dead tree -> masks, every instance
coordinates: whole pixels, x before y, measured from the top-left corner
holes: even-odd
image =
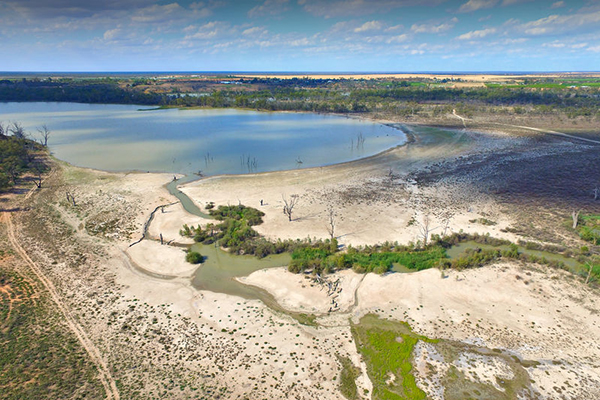
[[[597,200],[600,195],[600,189],[597,185],[593,191],[594,195],[594,200]]]
[[[14,137],[18,139],[22,139],[26,138],[26,133],[22,125],[18,122],[13,122],[11,126],[7,130],[10,131]]]
[[[68,202],[71,202],[74,207],[76,206],[76,203],[74,195],[67,191],[66,193],[66,197]]]
[[[428,241],[430,234],[433,230],[437,229],[439,227],[435,227],[435,228],[431,226],[431,220],[429,214],[428,214],[423,217],[423,221],[419,224],[420,237],[421,236],[423,240],[423,247],[426,247],[428,245]]]
[[[443,230],[442,233],[442,237],[444,237],[447,235],[448,231],[450,228],[450,224],[451,220],[454,216],[454,212],[448,212],[447,214],[446,212],[442,220],[442,226],[441,226]]]
[[[293,194],[295,195],[291,195],[288,199],[285,195],[282,195],[282,199],[284,203],[283,213],[288,216],[289,221],[291,222],[292,220],[292,216],[293,210],[297,204],[299,199],[299,195]]]
[[[579,211],[572,211],[572,218],[573,222],[572,227],[574,229],[576,229],[579,221],[579,217],[581,210],[577,210]]]
[[[587,277],[585,283],[587,285],[589,283],[593,269],[593,266],[591,262],[586,262],[586,267],[587,265],[589,269]]]
[[[35,163],[32,169],[35,174],[35,178],[34,181],[38,189],[41,188],[42,184],[42,175],[44,171],[44,166],[39,163]]]
[[[335,237],[336,215],[333,208],[329,207],[327,214],[328,219],[327,230],[332,241]]]
[[[38,131],[41,135],[41,142],[44,147],[47,147],[48,143],[48,139],[50,136],[51,132],[45,124],[41,126],[42,127],[37,129]]]

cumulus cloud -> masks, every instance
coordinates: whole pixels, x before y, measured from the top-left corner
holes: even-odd
[[[358,27],[354,29],[354,32],[358,33],[362,32],[373,31],[377,31],[382,30],[383,26],[382,22],[378,21],[369,21]]]
[[[534,36],[563,34],[576,32],[579,33],[600,30],[600,10],[593,12],[582,12],[569,15],[551,15],[547,17],[525,23],[519,24],[514,27],[515,30],[524,34]]]
[[[205,40],[231,36],[237,33],[237,29],[232,29],[231,25],[227,22],[219,21],[212,21],[198,27],[194,26],[188,26],[183,30],[188,33],[183,40]]]
[[[314,15],[327,18],[331,18],[345,16],[354,16],[367,15],[379,12],[384,12],[398,8],[412,6],[434,6],[439,5],[447,1],[447,0],[350,0],[299,0],[298,4],[302,5],[306,11]]]
[[[254,18],[256,17],[278,15],[288,10],[287,6],[290,0],[265,0],[262,4],[254,7],[248,11],[248,16]]]
[[[526,3],[534,1],[535,0],[503,0],[502,5],[503,6],[507,6],[517,4]]]
[[[265,28],[261,27],[252,27],[242,31],[242,35],[247,36],[262,36],[268,33],[268,32]]]
[[[177,2],[165,5],[154,5],[141,9],[134,14],[131,18],[132,22],[145,23],[153,23],[169,21],[173,21],[177,19],[180,19],[186,16],[186,12]]]
[[[485,9],[494,7],[498,2],[498,0],[470,0],[465,3],[459,8],[459,12],[464,13],[476,11],[481,9]]]
[[[442,23],[438,22],[428,22],[421,24],[413,24],[411,27],[411,31],[415,33],[432,33],[430,34],[442,33],[452,29],[458,21],[458,18],[455,17],[451,19]]]
[[[462,40],[472,40],[481,39],[491,34],[493,34],[497,32],[497,28],[489,28],[487,29],[470,31],[470,32],[463,34],[457,37],[457,39]]]
[[[406,34],[401,34],[403,35],[399,35],[393,36],[391,37],[386,40],[386,43],[390,44],[397,43],[401,43],[406,42],[409,38],[410,37]]]
[[[565,6],[565,2],[563,1],[557,1],[552,4],[550,8],[553,9],[561,8]]]
[[[120,10],[134,10],[140,8],[151,6],[155,3],[155,0],[114,0],[92,1],[70,0],[7,0],[2,2],[9,7],[28,17],[37,18],[76,17],[88,17],[100,12]]]
[[[592,52],[599,53],[600,53],[600,46],[591,46],[593,47],[588,47],[587,50]]]

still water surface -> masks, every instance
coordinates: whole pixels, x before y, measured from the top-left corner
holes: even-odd
[[[134,170],[160,172],[174,172],[188,174],[200,171],[206,175],[258,172],[319,166],[349,161],[375,154],[406,142],[406,137],[401,131],[379,124],[336,116],[301,113],[276,113],[229,109],[201,109],[187,110],[173,109],[140,111],[141,106],[64,103],[14,103],[0,103],[0,121],[7,122],[18,121],[35,137],[40,126],[46,124],[52,132],[49,142],[50,148],[56,157],[75,165],[110,171]]]

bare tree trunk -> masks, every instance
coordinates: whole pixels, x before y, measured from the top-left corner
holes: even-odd
[[[294,194],[287,198],[282,193],[282,199],[284,203],[283,213],[288,216],[288,219],[291,223],[292,219],[293,210],[297,204],[299,199],[299,196]]]
[[[427,247],[430,234],[433,230],[437,229],[437,227],[433,228],[431,226],[431,222],[430,217],[428,214],[423,217],[423,222],[419,224],[420,232],[421,236],[423,239],[423,247]]]
[[[331,239],[332,241],[335,237],[335,228],[336,222],[335,213],[332,207],[331,206],[328,210],[328,222],[327,229]]]
[[[51,132],[45,124],[40,128],[38,128],[38,132],[40,133],[42,137],[41,142],[44,147],[47,147],[48,143],[48,139],[51,133]]]
[[[572,227],[574,229],[576,229],[579,221],[579,217],[581,210],[577,210],[579,211],[573,211],[572,214],[572,218],[573,222]]]
[[[588,274],[585,283],[587,285],[589,283],[591,275],[593,269],[593,265],[589,262],[585,264],[589,267],[589,269]]]
[[[594,200],[597,200],[600,195],[600,188],[598,187],[596,187],[593,192],[594,194]]]

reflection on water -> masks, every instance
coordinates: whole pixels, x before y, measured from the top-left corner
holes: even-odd
[[[334,116],[300,113],[274,113],[229,109],[187,110],[171,109],[165,110],[139,111],[140,106],[61,103],[0,103],[0,121],[19,121],[35,137],[37,127],[46,124],[52,132],[49,142],[52,151],[56,157],[76,165],[105,170],[131,170],[173,172],[188,174],[201,171],[205,175],[246,173],[319,166],[348,161],[375,154],[405,142],[406,138],[403,133],[390,127],[370,122]]]

